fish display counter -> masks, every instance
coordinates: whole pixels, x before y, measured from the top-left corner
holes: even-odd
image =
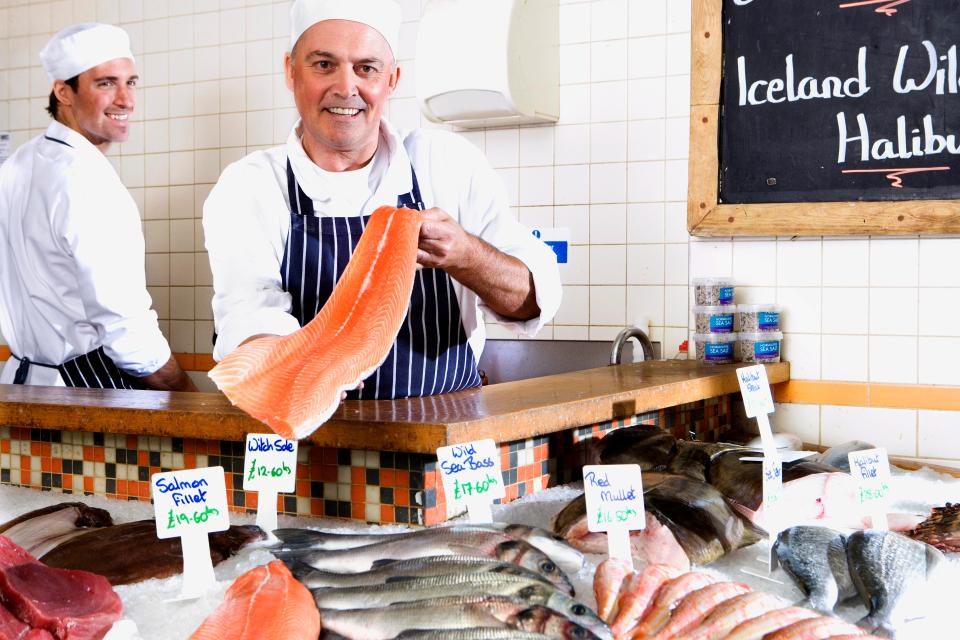
[[[586,443],[615,428],[643,424],[680,436],[715,442],[730,428],[731,395],[738,391],[734,365],[707,365],[693,361],[656,361],[612,366],[494,385],[452,394],[388,401],[343,401],[328,422],[301,443],[298,453],[296,493],[279,495],[278,510],[285,515],[337,517],[365,522],[431,525],[448,519],[449,515],[436,465],[436,448],[492,437],[499,447],[507,502],[577,478],[589,452]],[[3,385],[0,391],[0,484],[89,493],[121,499],[149,500],[149,478],[156,472],[212,466],[224,467],[229,505],[236,511],[255,510],[257,494],[242,490],[243,441],[247,433],[269,432],[265,426],[232,406],[222,394],[95,390]],[[765,365],[772,385],[789,380],[789,363]]]

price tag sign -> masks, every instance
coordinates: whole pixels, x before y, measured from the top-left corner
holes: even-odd
[[[891,477],[887,452],[884,448],[875,448],[848,453],[848,458],[851,474],[857,480],[859,502],[865,513],[871,517],[872,528],[880,530],[887,530],[887,507],[889,503],[889,495],[891,483]]]
[[[270,535],[277,527],[277,494],[295,492],[297,451],[298,443],[272,434],[247,434],[245,449],[243,487],[246,491],[258,491],[258,503],[256,524]]]
[[[469,518],[473,522],[492,522],[491,501],[507,496],[503,484],[499,448],[491,438],[479,441],[437,448],[438,465],[447,501],[466,504]]]
[[[761,364],[737,369],[738,380],[743,398],[746,416],[752,418],[771,413],[775,411],[765,366]]]
[[[645,520],[641,468],[635,464],[621,465],[587,465],[583,467],[584,487],[587,509],[588,529],[592,532],[607,532],[609,555],[632,563],[629,539],[629,531],[645,529]]]
[[[154,503],[157,537],[163,539],[180,536],[181,540],[184,568],[181,598],[194,598],[202,596],[215,582],[209,547],[208,533],[229,529],[229,521],[223,468],[218,466],[205,468],[158,473],[151,476],[151,490]]]

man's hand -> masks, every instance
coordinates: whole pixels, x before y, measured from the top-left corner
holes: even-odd
[[[469,269],[477,251],[474,242],[478,239],[469,234],[450,216],[438,207],[424,211],[424,221],[420,230],[417,262],[425,268],[460,269]]]
[[[463,285],[475,292],[486,305],[502,316],[523,320],[534,318],[540,314],[540,309],[536,301],[535,288],[532,274],[523,262],[501,251],[479,238],[468,233],[456,220],[439,208],[425,210],[419,238],[418,264],[426,268],[441,268]]]

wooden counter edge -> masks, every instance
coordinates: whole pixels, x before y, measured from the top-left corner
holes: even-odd
[[[738,385],[732,368],[726,367],[714,373],[642,388],[583,399],[563,401],[497,415],[488,415],[444,423],[347,420],[335,417],[307,439],[311,444],[349,449],[396,451],[431,454],[439,447],[489,437],[498,442],[521,440],[615,419],[621,419],[663,408],[737,392]],[[75,430],[152,436],[239,441],[248,433],[270,432],[263,424],[230,407],[219,410],[219,405],[192,394],[177,394],[193,401],[193,406],[173,408],[163,406],[162,399],[173,405],[171,394],[161,398],[156,395],[146,396],[152,403],[142,400],[140,406],[88,406],[66,402],[12,401],[0,402],[0,425],[29,428]],[[775,384],[789,379],[789,363],[767,365],[769,381]],[[91,398],[110,397],[109,393],[84,390]],[[137,396],[124,395],[123,399],[130,404],[136,405]],[[113,392],[127,394],[138,392]]]

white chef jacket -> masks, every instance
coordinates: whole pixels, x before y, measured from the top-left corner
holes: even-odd
[[[467,231],[523,262],[533,275],[540,316],[524,322],[502,317],[484,304],[475,293],[453,280],[465,332],[478,359],[485,343],[484,312],[520,335],[533,335],[556,314],[561,298],[561,286],[555,254],[510,215],[506,189],[481,152],[459,136],[442,130],[417,130],[400,134],[385,120],[381,121],[380,144],[371,164],[370,183],[372,194],[360,211],[344,211],[341,204],[351,199],[336,196],[337,180],[314,164],[304,152],[296,123],[285,145],[253,153],[227,167],[204,204],[203,223],[214,283],[213,313],[218,336],[213,358],[221,360],[246,339],[257,334],[287,335],[299,329],[299,322],[291,315],[292,299],[282,288],[280,271],[290,224],[286,170],[287,157],[303,192],[312,199],[317,216],[367,215],[383,204],[395,206],[398,196],[412,190],[411,161],[416,172],[424,205],[443,209]]]
[[[81,134],[53,120],[45,133],[24,144],[0,167],[0,331],[15,355],[54,366],[102,347],[118,367],[139,378],[150,374],[166,363],[172,352],[160,330],[145,283],[143,236],[137,206],[107,158]],[[27,384],[63,385],[56,369],[30,366]],[[0,383],[12,383],[19,361],[10,357],[0,375]]]

